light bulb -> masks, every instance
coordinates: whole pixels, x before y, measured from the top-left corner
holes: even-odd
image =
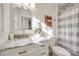
[[[31,3],[30,5],[32,9],[33,8],[35,7],[35,3]]]

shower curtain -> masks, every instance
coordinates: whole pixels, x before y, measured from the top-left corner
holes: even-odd
[[[58,28],[58,35],[59,45],[64,48],[68,50],[72,55],[79,56],[79,3],[74,3],[72,4],[71,4],[62,9],[61,10],[59,15]]]

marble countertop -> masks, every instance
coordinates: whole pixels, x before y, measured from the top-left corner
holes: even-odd
[[[7,48],[11,48],[19,46],[24,46],[25,45],[32,44],[34,42],[29,38],[24,38],[22,39],[15,39],[17,40],[13,39],[15,40],[10,40],[0,45],[0,50],[7,49]]]

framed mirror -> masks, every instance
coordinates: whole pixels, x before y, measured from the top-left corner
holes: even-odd
[[[14,31],[19,30],[32,30],[32,25],[31,27],[32,19],[32,15],[30,10],[28,9],[24,9],[22,6],[21,8],[17,7],[16,6],[14,13]]]
[[[26,37],[31,34],[32,34],[32,24],[31,26],[32,22],[32,14],[30,10],[31,9],[24,9],[24,7],[22,6],[20,7],[16,7],[14,10],[14,14],[13,27],[13,32],[12,32],[14,36],[14,38],[22,38]]]

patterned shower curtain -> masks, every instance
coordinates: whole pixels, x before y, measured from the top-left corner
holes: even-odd
[[[75,3],[77,4],[71,4],[62,9],[61,10],[60,14],[59,15],[58,28],[59,31],[58,34],[59,45],[64,48],[68,50],[72,55],[76,55],[79,56],[79,3]]]

